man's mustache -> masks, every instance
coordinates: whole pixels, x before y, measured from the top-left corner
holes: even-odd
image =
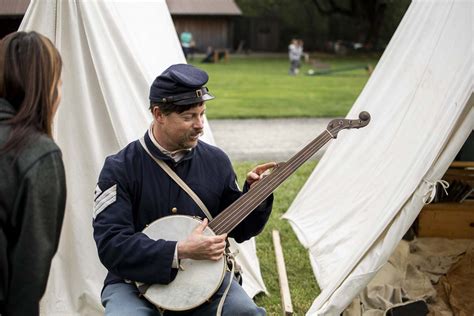
[[[203,130],[200,130],[196,131],[190,135],[194,137],[195,136],[202,136],[204,132]]]

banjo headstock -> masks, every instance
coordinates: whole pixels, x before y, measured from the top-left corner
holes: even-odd
[[[330,133],[331,137],[336,138],[339,131],[346,129],[360,128],[364,127],[368,125],[370,121],[370,115],[368,112],[364,111],[359,113],[359,119],[335,119],[330,121],[327,127],[327,131]]]

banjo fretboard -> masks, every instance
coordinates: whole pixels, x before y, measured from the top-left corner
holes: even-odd
[[[223,211],[209,223],[209,227],[218,235],[230,232],[241,222],[283,182],[290,176],[305,162],[309,159],[330,140],[337,137],[337,133],[342,129],[359,128],[366,126],[370,120],[370,114],[362,111],[359,115],[359,120],[354,120],[340,119],[332,120],[328,125],[327,129],[286,162],[280,163],[273,169],[272,173],[255,184],[251,189]]]

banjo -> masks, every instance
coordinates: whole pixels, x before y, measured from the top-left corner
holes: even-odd
[[[277,165],[268,176],[257,182],[252,188],[210,221],[203,234],[210,236],[229,233],[242,221],[280,185],[284,181],[331,139],[337,137],[339,130],[365,127],[370,122],[370,114],[364,111],[359,114],[359,119],[352,120],[348,119],[333,119],[324,131],[301,150],[287,161]],[[178,272],[174,280],[168,284],[154,284],[147,286],[143,294],[145,298],[158,307],[166,310],[181,311],[192,309],[206,302],[219,288],[225,275],[227,263],[224,255],[219,261],[185,259],[181,259]],[[198,218],[185,215],[171,215],[159,219],[153,222],[144,229],[143,233],[153,240],[163,239],[180,241],[185,240],[202,221]],[[144,284],[136,283],[140,287]]]

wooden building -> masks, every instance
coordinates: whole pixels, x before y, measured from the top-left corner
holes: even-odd
[[[196,49],[200,52],[206,52],[207,48],[210,46],[216,49],[234,49],[234,27],[235,19],[241,16],[242,12],[233,0],[166,0],[169,10],[174,22],[178,35],[185,31],[191,32],[196,45]],[[9,33],[17,30],[31,0],[0,0],[0,38]]]
[[[198,52],[205,52],[209,46],[216,49],[233,49],[234,37],[234,27],[235,19],[243,14],[240,9],[233,0],[166,0],[170,12],[178,35],[185,31],[191,32]]]
[[[6,35],[12,32],[17,31],[26,10],[31,0],[0,0],[0,38],[2,38]]]

